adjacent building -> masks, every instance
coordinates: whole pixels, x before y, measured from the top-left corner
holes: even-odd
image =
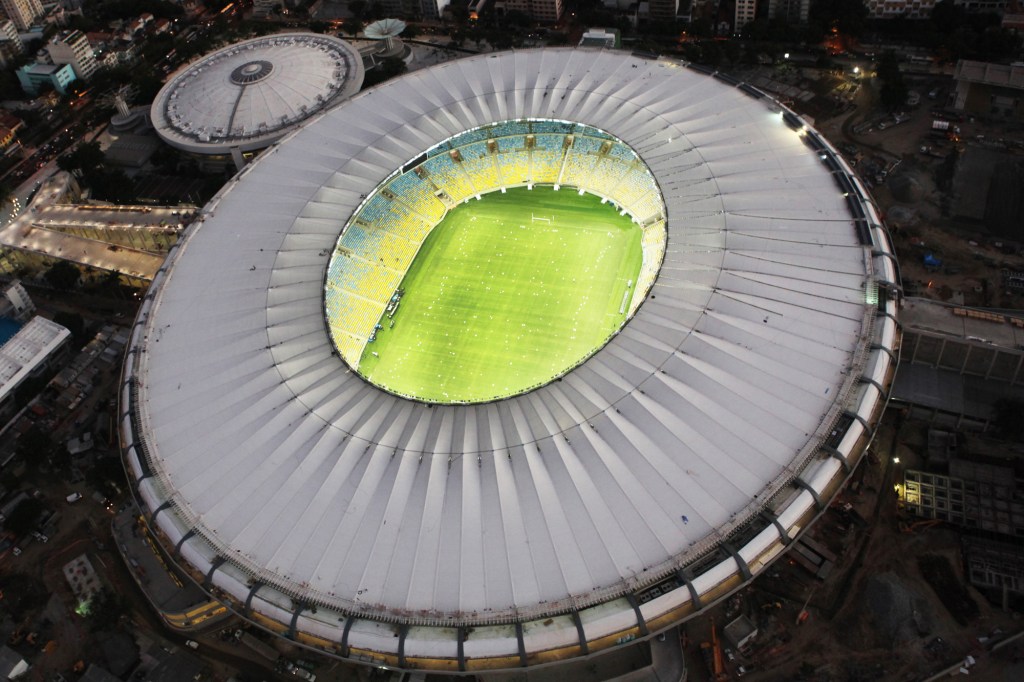
[[[0,7],[2,7],[4,14],[12,21],[19,31],[27,31],[44,12],[42,5],[40,0],[0,0]]]
[[[906,470],[904,481],[905,486],[904,499],[905,508],[919,518],[942,520],[968,529],[984,531],[1000,535],[1024,538],[1024,504],[1017,486],[1017,479],[1013,467],[958,459],[949,462],[948,475],[918,470]]]
[[[19,280],[14,280],[4,291],[3,296],[0,300],[0,318],[4,317],[16,320],[24,323],[34,315],[36,308],[28,293]]]
[[[5,680],[15,680],[20,679],[29,672],[30,667],[26,661],[16,652],[12,649],[6,646],[0,646],[0,679]]]
[[[735,0],[735,17],[733,30],[738,33],[745,25],[751,22],[755,19],[757,7],[757,0]]]
[[[675,20],[679,9],[679,0],[650,0],[648,6],[648,10],[650,18],[655,19],[660,19]]]
[[[921,19],[929,17],[935,4],[935,0],[866,0],[869,18],[888,19],[899,17],[904,17],[910,19]]]
[[[0,69],[6,69],[12,65],[12,63],[16,61],[23,49],[23,47],[20,41],[15,42],[4,40],[0,40]]]
[[[612,49],[621,47],[621,35],[618,29],[590,28],[582,36],[579,43],[579,47],[595,47],[608,49]]]
[[[539,21],[546,22],[555,22],[561,17],[563,10],[563,4],[562,0],[506,0],[505,6],[507,11],[518,11],[526,14]]]
[[[869,18],[878,19],[891,19],[900,17],[910,19],[925,19],[929,18],[937,0],[865,0]],[[1002,14],[1008,4],[1006,0],[954,0],[954,4],[968,13],[993,13]]]
[[[11,43],[17,46],[16,51],[20,53],[24,48],[19,36],[17,26],[9,19],[2,19],[0,22],[0,42],[5,43]]]
[[[903,331],[900,367],[893,389],[892,401],[904,405],[910,417],[958,429],[986,429],[992,418],[992,408],[1000,399],[1024,397],[1024,318],[947,304],[925,298],[907,297],[901,309]]]
[[[77,78],[75,72],[71,64],[54,64],[32,63],[24,66],[17,70],[16,74],[25,93],[32,96],[39,95],[43,90],[52,89],[61,95],[67,94],[67,86]]]
[[[77,30],[72,31],[64,31],[53,37],[45,48],[49,63],[60,65],[66,64],[71,65],[78,79],[87,80],[96,72],[99,66],[95,57],[94,52],[85,34]]]
[[[1024,121],[1024,65],[1018,64],[1007,65],[968,60],[960,60],[957,64],[954,74],[956,85],[954,107],[965,112],[991,117]]]
[[[810,0],[768,0],[768,17],[783,19],[791,24],[806,24],[808,20],[810,4]],[[737,0],[738,5],[745,0]]]
[[[9,340],[0,347],[0,419],[7,420],[16,412],[16,402],[15,397],[17,390],[25,381],[42,375],[59,358],[64,356],[72,333],[64,327],[48,319],[37,316],[32,319]]]

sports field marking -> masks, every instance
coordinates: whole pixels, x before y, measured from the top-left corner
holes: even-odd
[[[640,228],[596,197],[521,188],[484,196],[483,200],[457,207],[431,232],[402,282],[403,296],[394,318],[384,318],[375,341],[366,345],[358,371],[372,382],[396,393],[433,402],[480,402],[515,395],[554,379],[593,353],[620,327],[625,315],[621,302],[639,273],[642,257]]]

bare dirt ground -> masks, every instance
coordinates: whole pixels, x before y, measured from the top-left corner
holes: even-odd
[[[923,93],[936,88],[940,93],[934,101],[924,97],[916,108],[906,107],[908,121],[879,130],[875,124],[888,117],[876,107],[875,84],[869,80],[857,91],[856,110],[818,123],[819,129],[837,146],[853,144],[859,154],[845,154],[869,188],[893,236],[908,294],[972,306],[1024,309],[1024,292],[1007,291],[1002,285],[1001,269],[1024,270],[1024,254],[1016,254],[1010,244],[986,232],[983,223],[950,217],[951,207],[943,211],[944,195],[971,191],[966,178],[960,178],[951,193],[940,189],[941,177],[951,169],[953,159],[972,148],[985,149],[1003,143],[1006,154],[1021,154],[1013,142],[1022,135],[991,124],[967,119],[957,124],[961,129],[960,142],[936,139],[932,134],[933,110],[951,88],[951,80],[938,77],[912,82],[911,87]],[[922,261],[929,252],[942,261],[941,267],[927,268]],[[876,170],[889,169],[884,178],[878,178]]]
[[[996,633],[1012,634],[1024,628],[1018,615],[1002,612],[965,583],[958,533],[940,526],[907,532],[893,484],[901,482],[904,468],[918,466],[925,448],[925,427],[916,423],[900,423],[899,415],[891,412],[881,425],[870,455],[855,473],[847,490],[811,529],[811,536],[838,556],[836,569],[822,582],[785,556],[749,589],[711,614],[719,629],[742,612],[760,627],[754,650],[727,664],[732,677],[741,665],[755,669],[743,677],[754,682],[793,680],[836,681],[921,681],[971,655],[979,661],[972,671],[973,678],[988,680],[1018,679],[1021,645],[1010,646],[998,655],[989,655],[980,640]],[[691,648],[710,638],[709,619],[700,619],[687,626]],[[691,654],[690,680],[710,679],[699,657]],[[809,619],[797,626],[797,618],[806,602]],[[857,513],[852,518],[840,509],[848,501]]]

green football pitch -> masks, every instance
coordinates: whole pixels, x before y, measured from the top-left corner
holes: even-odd
[[[384,315],[375,341],[365,345],[358,371],[371,382],[395,393],[435,403],[481,402],[519,394],[564,373],[599,348],[624,321],[627,288],[631,294],[642,263],[641,229],[596,197],[567,189],[559,191],[546,187],[492,193],[451,210],[428,236],[402,282],[404,294],[393,318]]]

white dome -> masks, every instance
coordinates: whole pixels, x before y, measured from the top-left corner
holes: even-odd
[[[247,151],[268,146],[324,109],[356,93],[362,85],[364,70],[360,55],[350,44],[335,37],[308,33],[282,33],[239,42],[211,53],[188,65],[172,77],[156,96],[151,109],[151,117],[158,133],[168,144],[187,151],[206,154],[224,154],[234,147]]]

